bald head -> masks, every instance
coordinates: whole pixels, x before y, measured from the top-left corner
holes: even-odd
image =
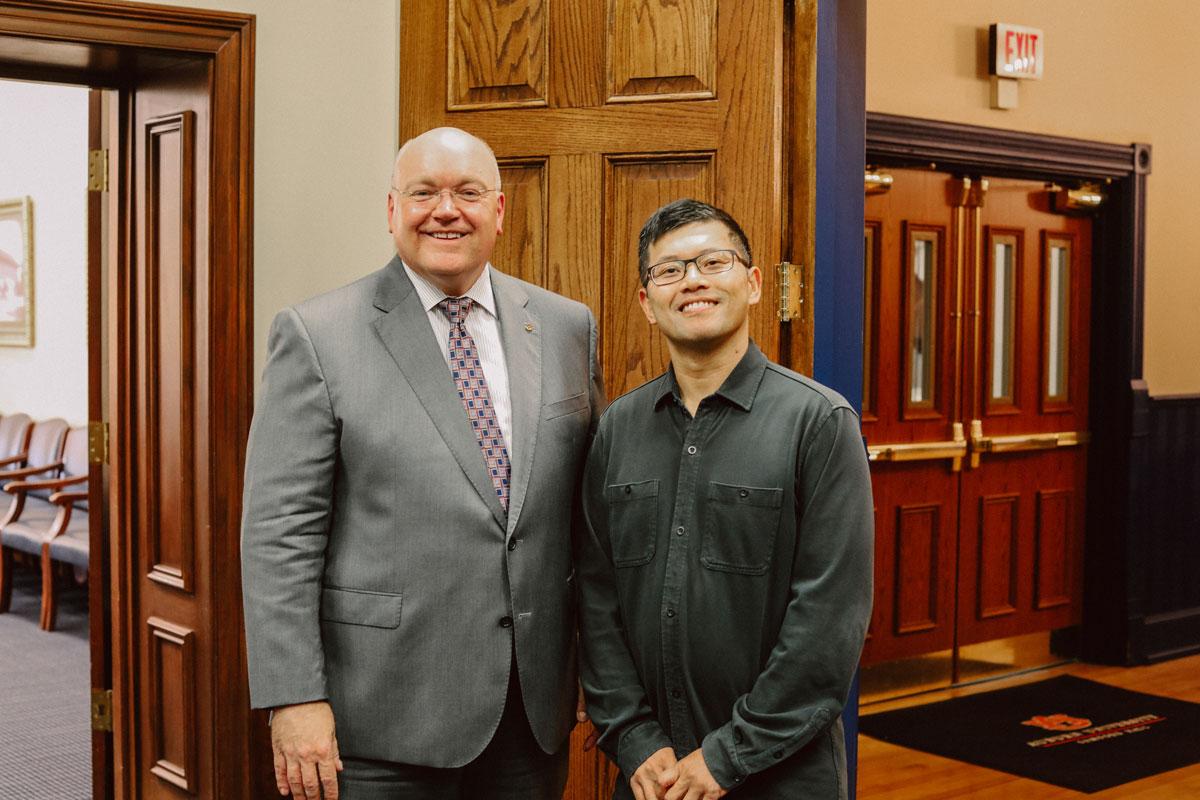
[[[460,158],[467,162],[477,163],[483,158],[490,166],[490,171],[494,176],[494,182],[489,188],[499,189],[501,185],[500,172],[493,152],[489,145],[480,138],[455,127],[438,127],[420,134],[406,141],[400,148],[396,156],[392,177],[392,187],[404,188],[400,183],[405,174],[409,172],[414,164],[418,164],[432,153],[437,153],[444,158]]]
[[[465,294],[485,270],[498,237],[502,232],[505,198],[499,189],[500,179],[496,158],[484,141],[455,127],[432,129],[406,142],[397,155],[393,176],[392,190],[388,192],[388,222],[398,254],[407,267],[451,297]]]

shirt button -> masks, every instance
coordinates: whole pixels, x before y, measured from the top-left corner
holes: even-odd
[[[517,540],[514,538],[509,540],[507,547],[507,550],[511,552],[515,550],[517,546]]]
[[[678,526],[676,530],[676,534],[680,536],[684,535],[686,529],[682,526]]]
[[[512,617],[508,616],[503,616],[499,621],[499,626],[503,628],[507,628],[512,627],[513,623]]]
[[[697,449],[694,445],[690,445],[687,449],[688,454],[692,455],[696,454],[697,450]]]
[[[746,498],[749,494],[748,490],[742,488],[739,492],[739,496],[742,498]]]
[[[666,612],[666,616],[669,617],[674,617],[675,615],[675,610],[672,608],[668,608]]]

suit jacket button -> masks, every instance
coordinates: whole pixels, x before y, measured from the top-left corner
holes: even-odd
[[[514,537],[508,541],[507,550],[511,552],[515,550],[517,546],[517,541]]]
[[[500,627],[507,628],[512,627],[513,623],[512,617],[508,616],[503,616],[499,621]]]

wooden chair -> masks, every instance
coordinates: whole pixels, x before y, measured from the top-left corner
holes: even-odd
[[[64,455],[64,477],[52,482],[64,488],[70,487],[73,491],[56,491],[49,496],[49,502],[58,509],[41,552],[42,584],[42,628],[50,632],[54,629],[57,610],[57,597],[54,576],[54,562],[71,564],[78,574],[86,574],[89,564],[89,530],[87,473],[88,469],[88,433],[86,427],[68,431]]]
[[[27,414],[17,413],[3,416],[0,420],[0,469],[22,467],[27,456],[30,443],[30,435],[32,431],[32,420]]]
[[[64,420],[57,418],[36,423],[30,435],[25,467],[0,470],[0,483],[13,497],[8,509],[0,521],[0,613],[8,612],[11,603],[13,550],[17,549],[37,556],[41,555],[41,546],[57,513],[57,507],[49,503],[50,493],[63,487],[48,485],[59,477],[64,465],[62,458],[69,424]],[[86,481],[87,461],[87,430],[82,427],[83,455],[83,476]],[[31,530],[37,530],[36,538],[31,540]],[[26,480],[42,475],[42,480]]]

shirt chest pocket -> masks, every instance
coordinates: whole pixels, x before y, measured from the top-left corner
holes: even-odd
[[[701,563],[709,569],[750,575],[765,574],[770,564],[778,530],[783,500],[783,490],[779,488],[761,488],[710,482],[707,495],[707,516],[704,522],[701,549]]]
[[[659,480],[649,480],[607,486],[605,492],[609,516],[608,525],[614,567],[627,567],[643,565],[652,561],[655,553]]]

